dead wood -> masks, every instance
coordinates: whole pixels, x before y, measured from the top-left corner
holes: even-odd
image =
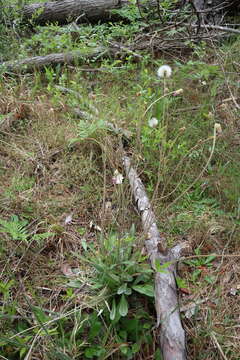
[[[218,25],[223,23],[223,20],[226,15],[231,13],[232,9],[236,13],[239,9],[239,0],[189,0],[193,8],[198,20],[198,29],[201,25],[208,24]]]
[[[128,0],[63,0],[61,1],[54,1],[42,3],[37,3],[24,6],[22,15],[24,20],[31,20],[33,23],[42,25],[48,23],[54,23],[63,24],[71,22],[77,19],[78,23],[85,22],[89,22],[101,20],[110,20],[113,15],[111,14],[111,10],[119,8],[130,3]]]
[[[123,160],[126,173],[128,177],[135,200],[142,219],[142,223],[146,239],[145,243],[152,267],[155,271],[155,305],[157,316],[157,326],[160,326],[160,346],[164,360],[182,360],[186,359],[185,334],[181,322],[177,296],[176,279],[176,261],[181,255],[182,250],[186,248],[186,244],[180,244],[171,249],[167,250],[165,239],[160,234],[157,227],[155,216],[145,190],[143,183],[132,166],[129,159],[126,155]],[[170,262],[165,272],[160,272],[156,271],[156,262],[163,264]]]
[[[88,59],[99,59],[103,57],[119,57],[123,58],[127,55],[125,54],[129,54],[133,57],[138,61],[143,57],[141,55],[133,51],[129,48],[125,46],[121,46],[115,43],[111,43],[111,46],[107,47],[101,46],[85,51],[76,50],[68,53],[55,53],[44,56],[37,56],[26,58],[22,60],[11,61],[3,62],[0,66],[0,70],[2,73],[17,72],[26,72],[31,71],[35,69],[41,69],[46,66],[53,65],[51,66],[58,65],[70,64],[76,65]]]
[[[84,60],[102,56],[108,52],[108,49],[104,47],[99,47],[92,50],[87,53],[80,51],[74,51],[67,53],[55,53],[44,56],[38,56],[26,58],[22,60],[11,61],[3,62],[0,66],[0,70],[3,72],[32,71],[31,70],[44,68],[44,67],[49,65],[66,64],[76,64]]]

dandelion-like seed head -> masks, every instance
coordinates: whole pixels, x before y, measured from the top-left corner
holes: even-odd
[[[158,125],[158,119],[154,117],[150,118],[152,119],[149,119],[148,123],[149,127],[154,128]]]
[[[157,76],[160,78],[166,78],[164,77],[169,78],[171,76],[172,72],[172,70],[170,66],[168,65],[162,65],[162,66],[158,68],[157,72]]]

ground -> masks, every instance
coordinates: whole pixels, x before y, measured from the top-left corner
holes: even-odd
[[[0,244],[1,260],[0,303],[2,323],[0,331],[0,357],[4,359],[160,359],[157,341],[153,295],[153,275],[144,250],[144,236],[141,223],[122,164],[123,151],[127,151],[145,186],[158,220],[159,229],[170,247],[179,242],[187,241],[190,247],[188,254],[178,264],[179,303],[183,324],[187,337],[188,359],[239,359],[240,337],[239,299],[240,293],[240,249],[239,236],[240,212],[239,147],[240,143],[239,100],[239,39],[237,37],[207,49],[203,43],[193,48],[190,53],[150,59],[147,55],[142,62],[136,63],[131,58],[111,62],[103,60],[77,66],[47,67],[41,71],[13,74],[2,73],[0,81],[1,94],[0,105]],[[168,78],[157,78],[157,69],[164,64],[171,66],[173,74]],[[25,49],[40,39],[29,41],[29,35],[24,41]],[[123,182],[116,183],[116,170],[123,175]],[[159,119],[155,128],[148,125],[152,117]],[[48,38],[45,30],[43,51],[47,51]],[[109,123],[121,130],[119,135],[113,130]]]

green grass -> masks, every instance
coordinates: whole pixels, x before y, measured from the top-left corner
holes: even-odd
[[[194,303],[191,314],[183,310],[182,318],[187,337],[189,359],[222,359],[223,354],[231,360],[238,360],[239,340],[237,336],[239,307],[238,266],[240,211],[239,203],[240,184],[238,166],[240,158],[239,147],[239,110],[232,98],[238,99],[239,87],[236,66],[239,49],[239,39],[206,50],[204,44],[197,46],[191,55],[165,59],[153,59],[147,54],[139,64],[131,59],[108,59],[88,63],[88,71],[82,67],[48,67],[39,72],[16,76],[2,75],[0,82],[1,97],[0,102],[0,285],[0,355],[7,359],[136,359],[159,358],[156,339],[154,303],[152,297],[152,274],[143,250],[144,238],[140,219],[133,205],[132,196],[122,165],[122,150],[119,137],[109,127],[109,122],[132,133],[127,150],[145,185],[156,214],[160,231],[165,236],[170,247],[180,241],[187,241],[192,249],[187,260],[179,262],[178,276],[179,298],[181,307]],[[131,39],[139,25],[135,23],[130,30],[123,25],[112,27],[110,34],[104,24],[98,27],[86,26],[80,38],[73,40],[69,34],[56,25],[37,29],[35,34],[22,32],[22,39],[16,38],[11,28],[4,26],[5,39],[12,40],[10,49],[3,41],[4,60],[13,59],[13,54],[20,43],[19,57],[73,49],[88,45],[88,36],[95,29],[94,43],[100,44],[117,36]],[[156,69],[165,62],[171,65],[174,74],[168,79],[157,79]],[[116,169],[125,177],[123,183],[115,186],[113,178]],[[157,128],[150,128],[147,121],[153,116],[159,119]],[[214,133],[215,123],[220,124],[222,133]],[[183,93],[175,97],[172,92],[183,88]],[[63,92],[59,86],[64,87],[71,91]]]

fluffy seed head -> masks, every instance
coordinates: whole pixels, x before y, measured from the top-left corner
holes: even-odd
[[[157,73],[158,77],[161,78],[165,78],[165,77],[169,78],[171,76],[172,72],[172,70],[170,66],[166,65],[162,65],[162,66],[158,68]]]
[[[152,119],[149,119],[148,123],[149,127],[154,128],[158,125],[158,119],[154,117],[150,118]]]

